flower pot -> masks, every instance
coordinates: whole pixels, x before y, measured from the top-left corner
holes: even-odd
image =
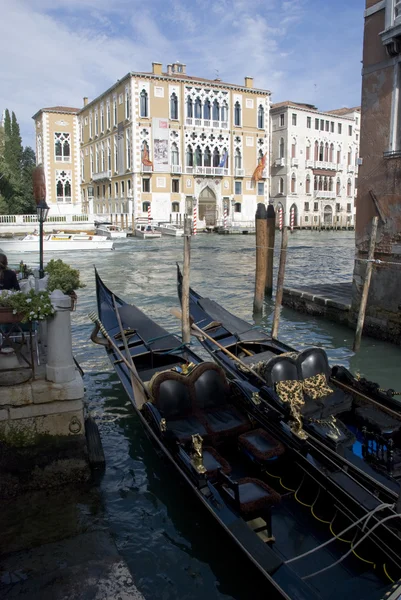
[[[14,314],[12,309],[8,307],[0,307],[0,324],[8,324],[17,323],[22,321],[23,315],[19,313]]]

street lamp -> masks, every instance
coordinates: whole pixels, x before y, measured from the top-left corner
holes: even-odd
[[[49,211],[49,207],[46,202],[46,187],[44,170],[42,166],[37,166],[33,172],[33,189],[37,212],[37,216],[39,224],[39,277],[44,278],[43,259],[43,225],[47,218]]]

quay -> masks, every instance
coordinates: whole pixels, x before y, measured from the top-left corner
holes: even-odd
[[[333,283],[316,284],[312,286],[284,287],[283,292],[283,305],[299,312],[311,315],[324,317],[332,321],[346,325],[350,325],[352,297],[352,282],[339,282]]]

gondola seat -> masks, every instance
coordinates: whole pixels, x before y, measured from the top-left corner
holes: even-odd
[[[391,416],[387,413],[372,406],[363,406],[355,410],[355,413],[359,426],[366,426],[371,430],[385,436],[391,436],[400,431],[401,425],[401,421]]]
[[[349,411],[352,407],[352,396],[339,389],[334,389],[329,383],[331,371],[325,351],[320,348],[311,348],[301,352],[297,357],[296,362],[299,378],[303,383],[305,403],[317,402],[322,407],[321,418],[332,416]]]
[[[270,460],[276,458],[284,453],[285,449],[284,445],[280,442],[276,440],[263,429],[256,429],[239,436],[238,441],[240,448],[261,462]]]
[[[220,469],[224,472],[223,473],[229,474],[232,470],[230,465],[214,448],[205,446],[203,449],[203,465],[206,469],[208,479],[216,477]]]
[[[257,512],[271,507],[279,503],[281,499],[280,495],[262,481],[254,478],[244,478],[236,482],[229,480],[229,483],[223,484],[222,489],[227,498],[234,503],[241,513],[248,514]]]
[[[235,407],[229,404],[230,387],[228,383],[223,369],[214,363],[206,362],[197,366],[191,374],[191,379],[194,385],[195,399],[196,408],[205,420],[206,427],[210,435],[217,438],[241,433],[250,429],[250,423],[246,416],[241,414]]]

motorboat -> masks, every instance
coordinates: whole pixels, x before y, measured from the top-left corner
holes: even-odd
[[[154,227],[148,224],[148,225],[143,224],[139,224],[135,226],[135,236],[142,239],[150,239],[161,238],[161,233],[157,231],[156,232]]]
[[[244,559],[241,563],[244,578],[248,577],[247,561],[251,561],[265,578],[266,586],[263,593],[268,597],[286,600],[336,600],[339,596],[356,600],[394,600],[401,595],[401,516],[395,504],[383,500],[377,488],[365,486],[344,469],[339,469],[324,448],[315,446],[295,435],[280,412],[263,404],[255,387],[239,378],[227,378],[223,368],[214,362],[204,361],[178,337],[162,328],[133,304],[128,304],[109,289],[96,272],[97,314],[89,315],[96,326],[91,336],[92,341],[103,346],[124,388],[139,421],[152,442],[163,465],[170,465],[199,501],[199,507],[210,514],[227,536],[226,560],[230,561],[232,542],[242,551]],[[177,502],[183,499],[182,511],[188,513],[180,484],[171,483],[177,486]],[[195,517],[201,522],[201,510]]]
[[[159,232],[163,235],[165,235],[175,237],[180,237],[184,235],[184,231],[182,227],[175,225],[171,223],[160,223],[159,225],[155,227],[155,230]]]
[[[109,239],[113,239],[126,238],[128,233],[120,227],[107,222],[95,222],[96,230],[96,235],[103,236],[107,237]]]
[[[104,236],[96,235],[90,235],[84,232],[76,233],[70,233],[58,232],[53,234],[45,234],[43,237],[43,247],[44,251],[66,251],[75,250],[79,251],[86,250],[113,250],[113,241]],[[38,252],[39,246],[39,237],[36,233],[27,235],[21,239],[13,238],[0,240],[1,248],[7,253]]]

